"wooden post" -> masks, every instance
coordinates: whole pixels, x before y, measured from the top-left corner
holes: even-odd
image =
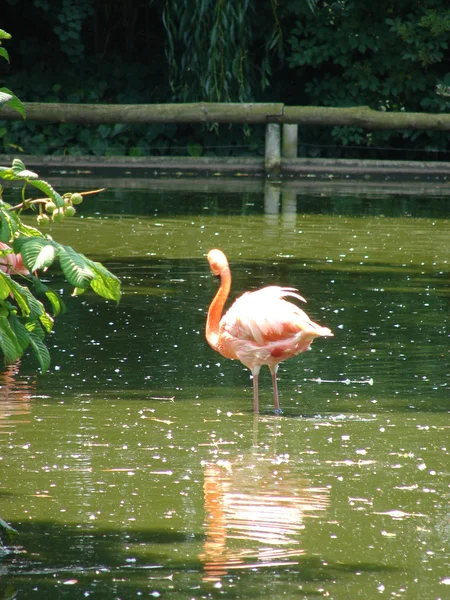
[[[279,175],[281,163],[280,152],[280,125],[277,123],[268,123],[266,127],[265,150],[265,171],[266,175]]]
[[[298,132],[298,125],[294,124],[283,124],[282,141],[282,157],[288,159],[297,158]]]
[[[280,209],[280,201],[281,189],[280,182],[272,182],[266,181],[264,187],[264,212],[266,216],[271,215],[275,215],[278,217]]]
[[[283,190],[282,195],[282,219],[284,227],[295,227],[297,215],[297,193],[296,189],[287,188]]]

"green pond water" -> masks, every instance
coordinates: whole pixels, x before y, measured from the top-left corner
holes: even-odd
[[[185,191],[178,180],[176,190],[160,185],[158,190],[121,188],[110,180],[106,193],[81,205],[79,216],[50,231],[55,238],[107,265],[123,282],[124,295],[119,307],[88,294],[76,299],[57,273],[55,282],[69,308],[48,340],[53,362],[47,375],[36,374],[32,355],[0,374],[0,516],[20,532],[11,544],[0,550],[0,598],[223,598],[450,599],[450,336],[449,321],[450,201],[448,196],[407,194],[336,193],[332,185],[325,191],[281,195],[224,189]],[[281,364],[278,376],[282,416],[274,416],[269,371],[263,368],[260,379],[260,416],[254,417],[250,374],[244,367],[213,352],[204,339],[205,312],[217,288],[204,255],[215,246],[227,253],[233,273],[232,299],[246,291],[272,284],[296,287],[309,302],[304,308],[315,321],[332,329],[334,337],[315,341],[310,352]]]

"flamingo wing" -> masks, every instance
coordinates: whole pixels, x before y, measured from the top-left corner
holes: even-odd
[[[314,337],[332,335],[331,330],[322,327],[311,321],[307,314],[295,304],[284,299],[289,296],[304,301],[294,288],[286,288],[275,286],[270,286],[254,292],[249,292],[237,299],[222,319],[220,325],[220,335],[222,342],[222,350],[227,357],[239,359],[248,366],[255,364],[267,364],[288,358],[308,349]]]

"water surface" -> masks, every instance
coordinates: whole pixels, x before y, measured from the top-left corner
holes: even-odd
[[[13,544],[4,550],[0,564],[3,597],[89,598],[177,597],[181,598],[320,597],[337,599],[387,597],[444,599],[450,593],[449,458],[449,302],[450,210],[447,197],[424,198],[368,195],[255,193],[117,189],[112,186],[98,200],[83,204],[77,217],[50,232],[59,241],[102,261],[122,279],[125,293],[119,307],[88,294],[74,300],[62,279],[55,280],[69,307],[49,341],[53,364],[47,375],[36,375],[32,356],[3,372],[0,393],[0,516],[20,531]],[[333,329],[335,338],[315,340],[311,351],[280,365],[279,382],[282,417],[273,415],[269,372],[260,372],[260,417],[253,416],[251,379],[246,368],[213,352],[203,339],[206,310],[217,288],[204,256],[214,246],[227,252],[233,272],[232,296],[269,284],[297,287],[308,302],[304,308],[314,320]]]

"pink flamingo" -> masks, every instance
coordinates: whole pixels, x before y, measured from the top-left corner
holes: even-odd
[[[23,262],[21,254],[16,254],[11,252],[0,257],[0,270],[7,274],[20,274],[25,275],[29,274],[29,270],[25,266]],[[0,251],[10,250],[10,246],[0,241]]]
[[[280,413],[277,383],[277,370],[280,362],[308,350],[315,337],[334,336],[330,330],[311,321],[307,314],[296,305],[283,299],[288,296],[306,302],[297,292],[296,288],[269,286],[254,292],[246,292],[232,304],[231,308],[222,317],[222,311],[231,289],[231,272],[226,256],[221,250],[213,249],[207,255],[212,273],[220,278],[220,287],[209,307],[206,325],[206,339],[212,348],[227,358],[239,360],[252,371],[253,381],[254,410],[257,414],[259,409],[258,388],[259,371],[262,365],[268,365],[272,377],[275,412]]]

